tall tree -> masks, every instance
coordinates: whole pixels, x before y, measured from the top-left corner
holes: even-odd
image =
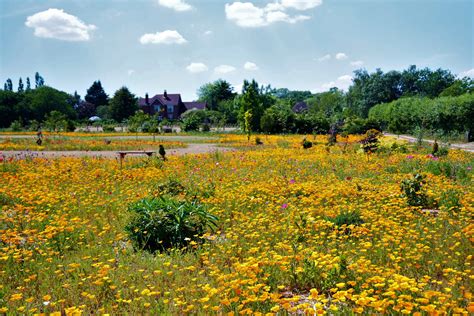
[[[9,77],[6,81],[6,85],[5,90],[8,91],[13,91],[13,84],[11,79]]]
[[[31,90],[31,85],[29,77],[27,77],[26,80],[26,90],[27,92]]]
[[[37,71],[35,74],[35,88],[38,88],[43,86],[44,84],[44,79]]]
[[[20,93],[24,92],[24,86],[21,76],[19,79],[18,88],[18,92]]]
[[[249,81],[245,80],[243,86],[242,93],[236,101],[239,106],[239,110],[238,119],[241,125],[242,129],[245,129],[245,112],[246,114],[249,110],[251,114],[250,127],[252,131],[259,131],[261,126],[260,125],[260,120],[265,110],[275,103],[275,98],[268,94],[262,94],[258,84],[255,80]]]
[[[100,106],[108,105],[108,96],[105,92],[100,81],[101,80],[98,80],[93,82],[93,83],[89,89],[87,89],[87,93],[85,97],[85,100],[90,103],[95,105],[96,108]]]
[[[134,94],[131,93],[126,87],[122,87],[116,91],[113,97],[110,101],[110,105],[109,105],[111,117],[118,122],[120,122],[134,114],[138,109],[138,104],[137,99]]]
[[[233,91],[232,85],[228,82],[224,80],[220,79],[210,83],[208,83],[200,87],[197,92],[199,100],[207,103],[208,109],[213,110],[217,110],[219,103],[222,101],[230,100],[234,98],[236,94]]]

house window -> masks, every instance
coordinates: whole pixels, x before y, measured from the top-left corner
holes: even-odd
[[[167,112],[172,114],[174,109],[173,105],[168,105],[167,108]]]

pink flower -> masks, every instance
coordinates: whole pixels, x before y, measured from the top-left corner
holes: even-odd
[[[407,155],[406,158],[408,159],[412,159],[415,157],[412,155]]]
[[[288,206],[287,202],[286,204],[285,202],[281,207],[282,209],[286,209]]]
[[[294,184],[296,181],[293,179],[292,178],[289,182],[290,184]]]

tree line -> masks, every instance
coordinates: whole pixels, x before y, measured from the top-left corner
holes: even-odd
[[[355,70],[352,83],[346,92],[334,87],[328,91],[317,93],[260,85],[254,80],[244,80],[241,91],[235,91],[230,83],[221,79],[205,84],[198,89],[197,93],[200,101],[207,103],[207,109],[190,111],[182,116],[182,126],[184,130],[207,129],[209,125],[239,124],[242,130],[249,129],[255,132],[272,133],[327,133],[330,128],[350,133],[362,133],[371,128],[385,129],[399,133],[410,133],[416,128],[436,129],[444,133],[472,131],[472,126],[461,121],[474,122],[472,95],[474,83],[470,78],[458,78],[448,70],[442,69],[433,70],[426,68],[420,69],[413,65],[404,70],[383,72],[380,68],[371,73],[365,70]],[[122,122],[130,118],[139,110],[136,96],[125,87],[118,89],[111,98],[105,92],[100,80],[93,82],[83,99],[77,93],[69,94],[45,85],[43,77],[36,72],[34,89],[27,78],[25,87],[20,77],[16,93],[13,88],[12,80],[8,79],[0,93],[0,127],[8,127],[13,124],[28,125],[32,122],[43,122],[52,111],[56,111],[64,115],[66,120],[75,121],[84,121],[93,116],[98,116],[111,122]],[[130,122],[143,121],[143,117],[139,115]],[[417,109],[423,116],[410,115]],[[456,124],[442,123],[448,119]]]

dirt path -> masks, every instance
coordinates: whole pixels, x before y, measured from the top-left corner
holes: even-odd
[[[455,149],[459,149],[470,152],[474,152],[474,142],[470,142],[468,143],[458,143],[450,144],[450,148]],[[409,142],[413,143],[418,141],[419,140],[415,137],[407,135],[397,135],[389,133],[384,133],[385,136],[388,136],[393,137],[399,139],[407,140]],[[434,143],[434,140],[427,139],[423,139],[424,142],[433,143]]]
[[[29,157],[49,158],[72,157],[93,157],[118,158],[118,151],[1,151],[0,156],[7,158],[12,157],[18,159],[23,159]],[[225,147],[218,147],[217,144],[209,143],[205,143],[201,144],[188,144],[189,147],[172,149],[167,150],[167,155],[178,155],[211,153],[217,151],[222,152],[235,150],[236,149]]]

